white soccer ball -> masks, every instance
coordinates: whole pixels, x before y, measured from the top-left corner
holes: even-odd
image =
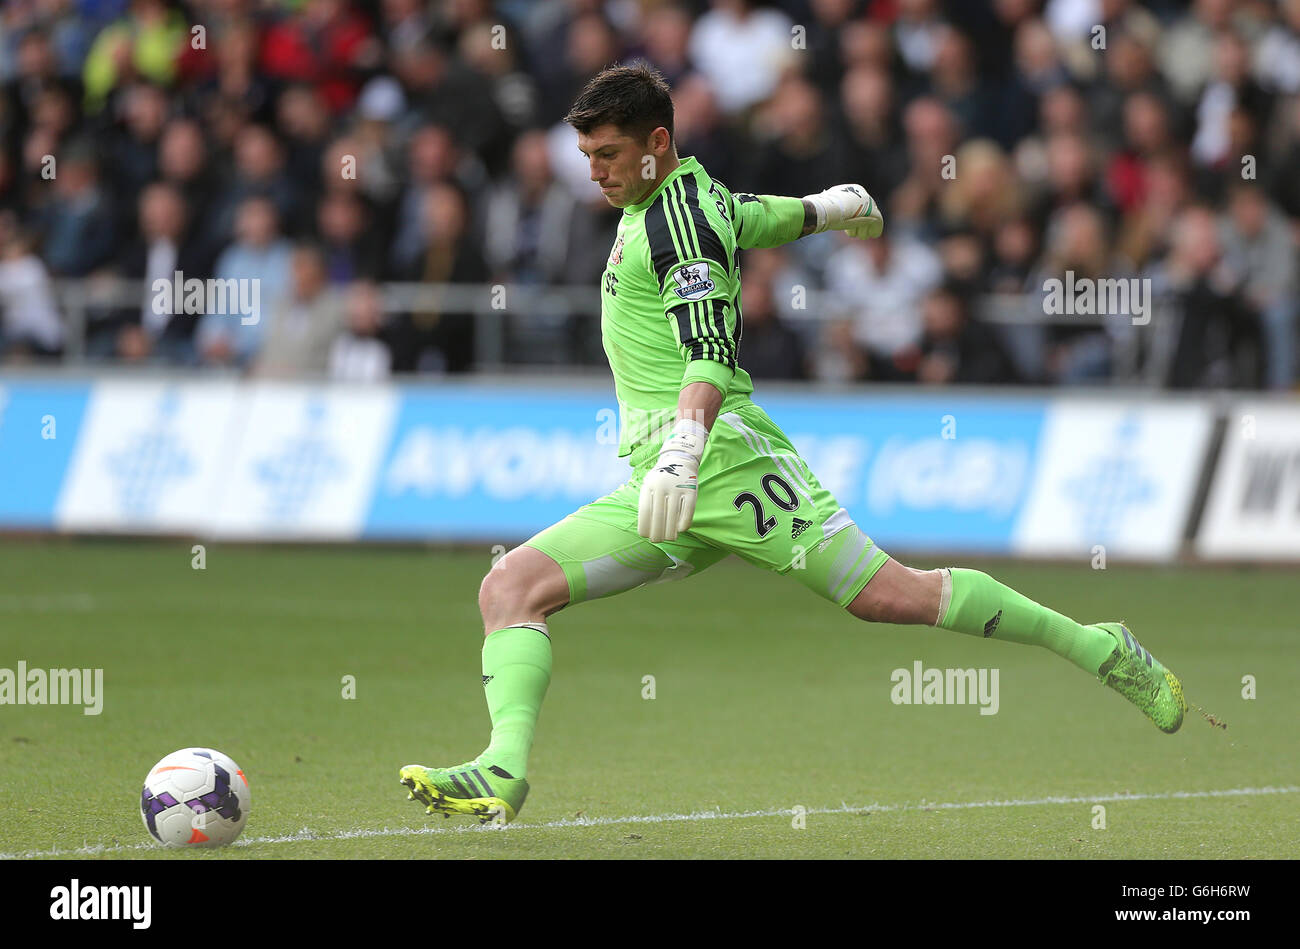
[[[188,748],[167,755],[150,770],[145,780],[141,798],[142,819],[149,833],[165,847],[220,847],[232,843],[243,830],[251,805],[251,795],[246,777],[234,761],[219,751],[206,748]]]

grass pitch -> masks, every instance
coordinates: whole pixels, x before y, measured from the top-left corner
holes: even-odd
[[[925,628],[874,626],[855,621],[795,584],[730,560],[687,582],[649,587],[553,616],[554,674],[530,764],[531,795],[517,823],[500,832],[457,818],[427,817],[396,782],[403,763],[454,764],[477,755],[489,736],[480,680],[476,592],[490,552],[207,545],[205,570],[193,570],[189,541],[0,540],[0,668],[103,668],[105,701],[100,716],[67,707],[0,705],[0,855],[179,859],[593,857],[1269,858],[1295,856],[1300,824],[1300,757],[1294,735],[1300,704],[1300,635],[1294,626],[1295,574],[1264,569],[986,564],[982,567],[1022,592],[1086,622],[1120,618],[1183,679],[1189,699],[1229,725],[1216,728],[1193,708],[1179,734],[1164,736],[1123,699],[1047,651]],[[148,768],[165,753],[193,744],[220,748],[238,762],[250,779],[254,804],[242,839],[224,851],[166,851],[151,844],[138,813],[139,787]],[[999,670],[999,711],[982,716],[977,705],[901,705],[891,702],[892,671],[924,666]],[[1257,698],[1243,698],[1244,676],[1254,676]],[[344,698],[345,676],[355,677],[355,698]]]

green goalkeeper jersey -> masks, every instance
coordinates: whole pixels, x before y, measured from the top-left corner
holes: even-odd
[[[629,456],[634,467],[656,452],[674,419],[680,390],[690,382],[711,382],[723,394],[723,413],[750,402],[751,378],[737,363],[742,330],[739,254],[741,248],[775,247],[800,237],[805,215],[801,198],[733,193],[710,177],[694,157],[686,157],[643,202],[625,208],[601,284],[602,340],[614,377],[620,408],[620,456]]]

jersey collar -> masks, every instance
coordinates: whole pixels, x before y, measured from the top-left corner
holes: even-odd
[[[678,177],[684,174],[693,173],[699,170],[699,165],[694,155],[680,159],[679,164],[660,184],[648,197],[638,204],[626,206],[623,210],[625,215],[640,213],[646,209],[655,202],[666,186]]]

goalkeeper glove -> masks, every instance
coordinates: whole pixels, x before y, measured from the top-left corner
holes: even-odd
[[[677,422],[669,438],[664,442],[657,461],[644,477],[639,500],[638,534],[654,543],[673,540],[690,526],[696,506],[699,466],[709,432],[703,424],[691,419],[682,419]]]
[[[829,229],[845,231],[851,237],[862,239],[879,237],[883,230],[883,217],[873,199],[860,184],[840,184],[816,194],[806,196],[802,199],[811,202],[816,212],[817,221],[814,233],[820,233]]]

